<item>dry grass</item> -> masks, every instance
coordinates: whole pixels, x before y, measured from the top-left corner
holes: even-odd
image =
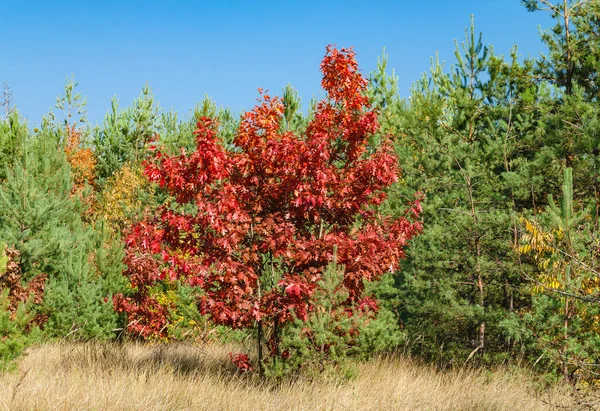
[[[88,409],[127,410],[131,409],[158,410],[192,409],[197,410],[400,410],[408,409],[445,410],[529,410],[550,409],[549,405],[532,392],[525,377],[507,373],[488,374],[472,371],[450,372],[440,373],[426,367],[416,365],[407,360],[378,360],[359,365],[360,377],[350,382],[344,383],[299,381],[284,383],[278,386],[262,383],[255,377],[234,375],[226,353],[236,348],[215,345],[204,349],[187,345],[159,346],[126,345],[56,344],[34,348],[21,362],[17,371],[0,376],[0,409],[13,410],[67,410]],[[566,401],[566,397],[553,393],[553,401]]]

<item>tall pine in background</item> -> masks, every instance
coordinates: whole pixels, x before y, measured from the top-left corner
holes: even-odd
[[[530,111],[540,92],[532,79],[533,63],[528,60],[520,62],[516,48],[506,60],[484,45],[471,25],[464,42],[456,47],[456,62],[447,73],[437,59],[433,61],[431,71],[414,85],[409,101],[385,97],[385,88],[374,96],[375,101],[386,102],[381,111],[385,129],[396,136],[396,148],[406,181],[395,189],[398,205],[418,192],[423,193],[424,234],[416,239],[409,258],[396,278],[396,291],[390,291],[390,303],[407,335],[406,343],[413,353],[446,363],[475,361],[501,361],[518,352],[514,332],[508,332],[505,320],[528,303],[520,287],[522,280],[518,270],[514,247],[518,240],[516,211],[530,203],[530,192],[520,188],[523,179],[521,167],[533,153],[526,148],[536,122]]]

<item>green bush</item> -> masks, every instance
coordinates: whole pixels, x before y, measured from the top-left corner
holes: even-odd
[[[33,316],[29,303],[20,303],[16,311],[12,316],[9,307],[8,290],[3,290],[0,294],[0,370],[11,369],[14,365],[14,360],[18,358],[24,351],[29,346],[36,342],[40,341],[41,333],[38,327],[31,324]]]
[[[346,304],[348,295],[343,286],[343,271],[336,263],[332,263],[325,272],[320,286],[313,295],[313,307],[320,307],[309,314],[307,321],[297,320],[291,325],[285,327],[281,332],[281,343],[276,349],[285,354],[265,365],[267,375],[274,377],[298,374],[309,377],[324,376],[335,378],[353,378],[356,374],[356,360],[369,359],[375,354],[390,350],[400,345],[403,340],[403,335],[399,329],[392,313],[384,307],[375,311],[369,307],[358,308],[350,315]],[[378,283],[368,284],[367,292],[374,290]]]
[[[51,337],[67,336],[80,339],[109,338],[117,326],[117,316],[112,307],[112,295],[120,291],[124,281],[121,274],[124,267],[122,261],[123,257],[122,244],[111,239],[100,221],[94,226],[84,222],[83,216],[86,210],[79,195],[73,195],[73,184],[70,166],[64,152],[64,134],[61,128],[45,121],[40,130],[26,138],[23,157],[15,160],[11,166],[4,164],[5,179],[0,181],[0,240],[12,245],[20,253],[21,280],[26,283],[39,275],[47,276],[44,300],[33,309],[48,319],[43,329],[45,335]]]

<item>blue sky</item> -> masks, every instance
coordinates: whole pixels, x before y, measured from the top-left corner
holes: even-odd
[[[407,97],[411,84],[429,67],[430,57],[439,51],[441,60],[453,63],[454,39],[462,41],[471,13],[475,15],[476,30],[483,32],[483,42],[494,45],[496,53],[507,54],[513,44],[518,44],[521,55],[537,55],[545,49],[538,36],[538,26],[549,27],[550,21],[544,13],[528,13],[518,0],[406,0],[369,2],[363,1],[163,1],[34,1],[0,0],[0,81],[8,82],[13,94],[13,101],[25,117],[35,124],[52,107],[68,76],[74,75],[80,90],[88,99],[88,117],[94,123],[101,122],[112,97],[116,95],[122,105],[128,105],[138,95],[142,85],[148,82],[161,106],[174,109],[185,116],[206,93],[221,106],[231,107],[235,111],[251,108],[257,97],[257,87],[265,88],[277,95],[288,81],[297,88],[305,104],[313,95],[321,96],[319,64],[327,44],[332,43],[342,47],[354,46],[360,66],[365,74],[373,70],[384,45],[389,56],[389,67],[396,70],[402,95]]]

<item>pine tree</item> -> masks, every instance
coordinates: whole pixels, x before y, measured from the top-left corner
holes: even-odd
[[[13,163],[21,158],[24,152],[25,144],[29,134],[27,126],[17,110],[12,110],[4,121],[0,121],[0,181],[4,180],[7,167],[11,167]]]
[[[549,49],[549,55],[541,57],[540,64],[540,72],[544,78],[564,89],[567,95],[571,95],[574,91],[575,86],[583,87],[586,93],[597,100],[598,93],[598,65],[600,61],[600,40],[597,34],[600,27],[600,5],[597,1],[575,0],[522,0],[522,2],[529,11],[544,11],[550,13],[556,24],[542,34],[542,39]]]
[[[544,148],[532,165],[535,169],[535,173],[548,179],[549,190],[541,195],[544,199],[549,194],[560,195],[561,186],[560,179],[564,167],[572,167],[574,174],[574,194],[576,200],[586,198],[593,192],[596,204],[600,204],[600,154],[597,137],[600,131],[598,94],[600,86],[597,74],[600,69],[600,39],[597,34],[600,27],[600,5],[597,1],[565,0],[554,2],[547,0],[527,0],[523,2],[530,11],[547,11],[555,21],[555,26],[542,34],[542,39],[549,49],[548,56],[542,55],[537,64],[536,74],[551,92],[552,98],[542,106],[539,135],[543,138]],[[548,163],[561,164],[548,171]]]
[[[101,185],[110,177],[127,163],[138,164],[146,156],[148,145],[157,132],[159,115],[159,110],[156,104],[150,87],[145,84],[138,98],[134,100],[132,107],[121,110],[115,97],[111,102],[111,107],[104,120],[102,127],[94,131],[93,141],[98,162],[97,169],[99,182]]]
[[[304,131],[308,124],[308,120],[301,114],[301,100],[296,90],[288,83],[283,89],[282,100],[284,106],[283,125],[283,130],[292,131],[296,133],[300,133]]]
[[[37,134],[26,136],[22,156],[9,164],[4,164],[5,179],[0,182],[0,239],[20,252],[19,265],[22,271],[22,281],[27,283],[40,274],[47,277],[43,301],[35,307],[36,311],[48,319],[43,328],[46,334],[52,336],[69,336],[77,338],[109,337],[116,326],[117,317],[109,297],[120,290],[122,265],[122,245],[112,243],[106,231],[101,229],[101,222],[96,230],[82,221],[84,210],[79,196],[72,195],[73,180],[70,165],[66,158],[63,128],[46,119]]]
[[[382,120],[385,128],[396,136],[396,150],[403,168],[404,183],[395,188],[388,205],[392,210],[416,192],[423,193],[424,232],[415,241],[397,279],[397,293],[386,291],[390,308],[396,311],[414,352],[444,363],[456,361],[465,362],[477,358],[487,361],[501,361],[516,350],[514,338],[507,334],[504,321],[511,312],[528,305],[527,297],[520,292],[521,278],[514,249],[517,239],[517,210],[531,204],[531,192],[521,187],[528,174],[524,166],[532,152],[523,143],[532,137],[537,124],[530,110],[539,93],[531,77],[533,65],[530,61],[519,62],[517,50],[513,50],[508,61],[483,45],[471,25],[464,42],[456,47],[456,63],[447,73],[437,60],[433,61],[431,72],[414,85],[409,103],[394,98]]]
[[[30,304],[20,303],[14,315],[11,315],[9,308],[8,290],[0,289],[0,372],[15,365],[14,360],[20,356],[27,347],[41,340],[41,336],[39,328],[31,325],[32,317]]]

